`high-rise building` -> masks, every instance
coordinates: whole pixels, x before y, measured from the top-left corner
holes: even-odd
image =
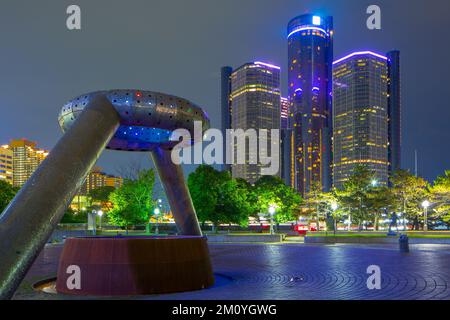
[[[290,160],[290,184],[302,194],[309,192],[313,184],[320,184],[324,190],[329,190],[331,186],[331,162],[332,158],[331,149],[332,119],[331,111],[332,85],[333,33],[333,22],[332,17],[323,17],[311,14],[306,14],[293,18],[288,25],[288,90],[290,106],[289,128],[291,141]]]
[[[280,129],[287,129],[288,127],[289,106],[289,99],[284,97],[281,97],[280,104],[280,119],[281,123],[280,125]]]
[[[396,50],[387,53],[388,63],[388,116],[389,120],[388,127],[389,144],[388,147],[389,169],[390,174],[395,171],[401,168],[401,93],[400,60],[400,52]]]
[[[381,185],[387,185],[388,179],[388,60],[385,56],[368,51],[355,52],[334,62],[333,73],[333,149],[334,153],[333,182],[335,187],[341,188],[351,175],[356,165],[361,164],[366,165],[371,171],[375,172],[377,182]]]
[[[231,76],[231,128],[235,130],[239,129],[243,130],[252,129],[256,130],[263,129],[268,129],[268,146],[272,145],[270,129],[280,129],[280,67],[261,62],[246,63],[234,71]],[[258,158],[258,154],[251,154],[247,145],[245,154],[246,164],[232,164],[232,176],[246,179],[248,182],[253,183],[261,176],[261,164],[252,164],[248,162],[250,158]],[[237,150],[237,145],[232,146]]]
[[[2,145],[4,146],[0,146],[0,181],[4,181],[13,184],[13,152],[9,147],[8,145]]]
[[[86,178],[79,192],[80,195],[87,195],[93,190],[102,187],[108,186],[118,188],[123,184],[123,178],[112,175],[107,174],[102,171],[102,168],[95,166],[90,172]]]
[[[8,147],[13,153],[13,185],[16,187],[20,187],[24,184],[37,168],[40,164],[48,155],[48,151],[42,149],[36,148],[36,143],[25,139],[20,139],[16,140],[11,140]]]
[[[233,70],[230,66],[221,67],[221,121],[222,133],[223,137],[226,137],[226,130],[231,128],[231,117],[232,113],[231,106],[231,75]],[[223,156],[225,161],[226,155],[230,150],[229,150],[232,146],[228,144],[224,140],[223,147]],[[223,170],[230,171],[231,169],[231,165],[226,163],[224,160]]]
[[[289,159],[290,153],[290,138],[291,132],[288,127],[289,127],[289,99],[281,96],[280,107],[280,152],[281,178],[285,181],[286,185],[290,185],[290,163]]]

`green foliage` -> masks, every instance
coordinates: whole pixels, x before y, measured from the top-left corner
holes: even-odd
[[[442,218],[442,220],[448,223],[450,222],[450,170],[447,170],[443,176],[439,176],[434,182],[432,187],[429,188],[432,203],[434,204],[434,211],[437,217]]]
[[[299,210],[302,199],[298,192],[288,186],[286,186],[283,180],[276,176],[263,176],[255,183],[254,190],[257,200],[257,212],[262,213],[268,213],[269,207],[274,205],[276,208],[276,213],[274,217],[275,220],[280,223],[291,221],[296,219],[299,213]]]
[[[397,170],[391,178],[393,198],[393,208],[399,212],[405,212],[407,219],[417,220],[419,216],[423,216],[423,209],[421,206],[422,201],[428,197],[428,190],[427,192],[428,183],[422,178],[416,176],[405,170]]]
[[[378,229],[378,222],[380,218],[383,211],[388,210],[393,207],[395,201],[394,196],[390,189],[384,185],[380,187],[375,187],[370,189],[368,193],[367,202],[368,211],[370,216],[369,218],[374,221],[374,226],[377,231]]]
[[[86,223],[87,221],[87,216],[86,212],[77,212],[73,210],[70,208],[68,208],[65,213],[61,221],[61,223]]]
[[[128,228],[133,225],[148,223],[152,209],[157,205],[152,199],[153,189],[155,178],[154,171],[150,169],[140,171],[135,179],[125,179],[123,185],[119,188],[110,193],[109,199],[113,205],[113,209],[107,214],[112,224]]]
[[[335,196],[332,192],[324,192],[320,183],[321,182],[314,182],[311,187],[310,191],[306,194],[304,202],[302,206],[311,217],[315,217],[316,221],[326,217],[329,215],[337,218],[338,211],[332,211],[331,207],[333,203],[337,203],[337,200]]]
[[[110,202],[111,204],[110,197],[111,193],[115,191],[115,188],[111,186],[104,186],[92,190],[89,192],[88,197],[90,200],[90,206],[95,205],[97,205],[102,208],[106,208],[111,209]]]
[[[254,209],[251,203],[252,194],[248,184],[244,181],[240,180],[232,179],[228,171],[221,172],[216,170],[211,166],[205,165],[201,165],[192,173],[188,176],[188,183],[189,189],[198,218],[202,222],[211,221],[215,226],[221,223],[234,223],[242,225],[247,225],[249,216]]]
[[[0,214],[8,205],[14,197],[17,192],[18,192],[19,188],[14,187],[6,181],[0,180]]]
[[[342,190],[336,189],[336,196],[341,206],[347,210],[349,214],[351,214],[353,220],[360,224],[365,220],[369,220],[369,215],[370,211],[368,207],[369,199],[369,192],[371,187],[371,183],[374,177],[374,172],[370,171],[365,165],[359,165],[354,168],[354,174],[348,178],[350,179],[345,182]]]

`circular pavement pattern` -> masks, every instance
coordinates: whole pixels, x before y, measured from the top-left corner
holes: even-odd
[[[328,299],[338,300],[355,299],[385,299],[389,300],[400,299],[450,299],[450,245],[410,245],[411,253],[401,253],[396,246],[338,245],[274,244],[212,244],[209,246],[215,274],[220,278],[226,277],[227,281],[218,281],[212,288],[196,291],[162,295],[131,297],[135,299],[287,299],[295,300]],[[367,267],[371,265],[378,265],[381,270],[381,289],[368,290],[367,285],[368,274]],[[27,295],[18,293],[17,299],[65,299],[71,297],[38,293]],[[43,263],[41,268],[56,264],[48,261],[49,255],[47,251],[47,261],[41,257],[31,271],[31,275],[38,273],[39,263]],[[45,250],[52,250],[48,246]]]

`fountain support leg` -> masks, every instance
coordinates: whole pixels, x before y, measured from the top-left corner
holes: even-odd
[[[150,153],[155,165],[167,196],[170,207],[178,229],[181,235],[201,236],[202,234],[195,211],[189,191],[185,182],[182,167],[173,163],[171,159],[171,151],[159,147]]]
[[[0,217],[0,299],[10,299],[25,276],[28,270],[63,216],[74,196],[101,153],[119,126],[119,116],[109,100],[104,95],[97,95],[86,107],[72,126],[59,141],[52,151],[21,189]]]

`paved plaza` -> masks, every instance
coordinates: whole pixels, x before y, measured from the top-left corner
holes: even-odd
[[[450,245],[410,245],[411,253],[400,253],[397,246],[383,245],[312,245],[292,243],[281,244],[209,244],[216,280],[215,287],[199,291],[160,295],[131,297],[119,297],[127,299],[181,299],[185,300],[230,299],[289,299],[293,300],[332,299],[450,299]],[[62,245],[47,245],[33,266],[14,299],[73,299],[77,297],[36,292],[30,286],[37,281],[56,276],[58,258],[62,249]],[[366,283],[369,276],[366,272],[368,265],[378,265],[381,269],[381,290],[368,290]]]

